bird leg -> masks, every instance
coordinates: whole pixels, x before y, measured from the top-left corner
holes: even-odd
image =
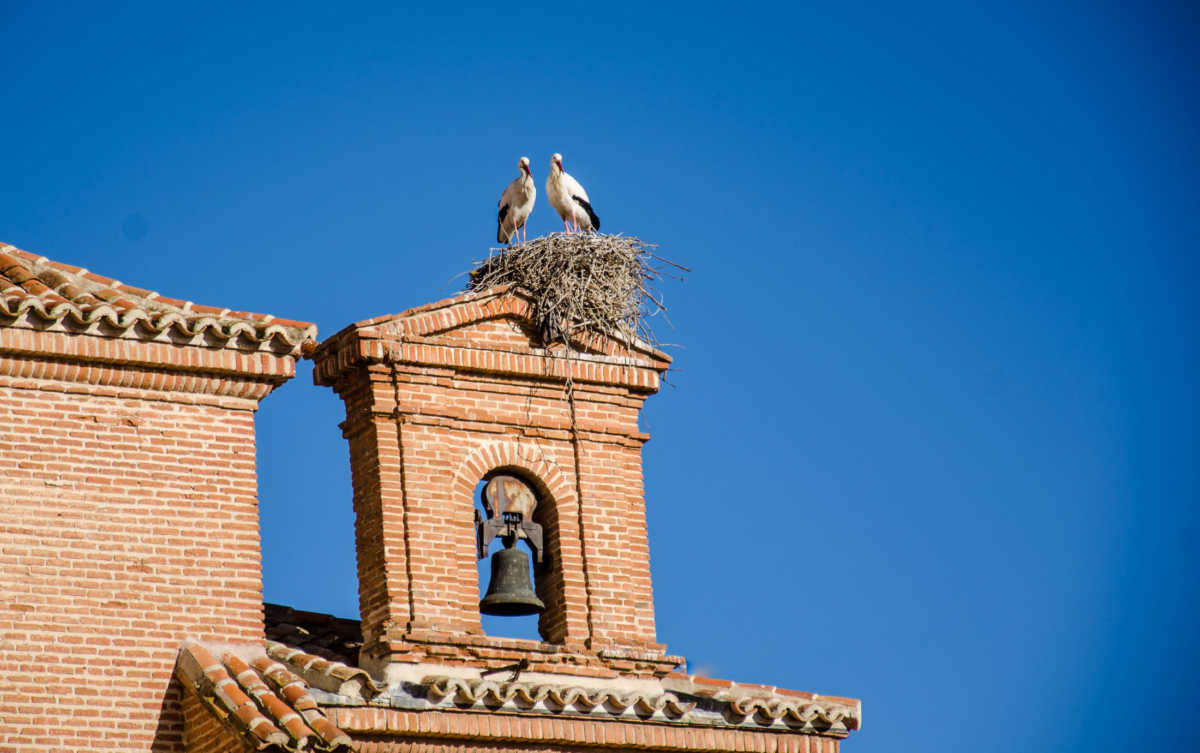
[[[564,226],[564,230],[565,234],[570,235],[571,231],[570,225],[567,219],[563,217]]]

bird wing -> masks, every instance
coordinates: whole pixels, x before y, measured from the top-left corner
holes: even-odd
[[[509,217],[511,208],[519,197],[521,179],[519,178],[511,182],[505,189],[498,203],[499,210],[498,214],[497,241],[507,243],[514,228],[512,222],[506,224],[505,220]]]
[[[503,223],[506,216],[508,216],[512,207],[520,201],[522,182],[522,178],[516,178],[505,189],[498,203],[499,211],[498,222]]]
[[[563,172],[562,176],[564,193],[569,197],[581,199],[585,202],[589,202],[590,200],[587,193],[579,182],[567,173]]]
[[[600,222],[598,217],[588,201],[578,196],[571,197],[578,205],[584,209],[589,219],[591,230],[599,231],[600,227]]]
[[[585,190],[578,181],[564,171],[563,176],[563,187],[566,194],[573,202],[584,210],[590,221],[592,230],[599,231],[599,219],[593,210],[588,196]]]
[[[498,206],[502,207],[513,203],[516,199],[521,187],[521,178],[519,177],[508,184],[502,194],[498,202]]]

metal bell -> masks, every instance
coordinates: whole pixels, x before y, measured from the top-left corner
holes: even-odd
[[[491,557],[491,577],[487,593],[480,602],[480,611],[485,614],[504,616],[515,616],[537,614],[545,611],[545,606],[532,589],[530,577],[530,561],[527,553],[509,544],[507,548],[498,551]]]

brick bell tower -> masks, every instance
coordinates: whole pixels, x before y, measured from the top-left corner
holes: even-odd
[[[648,436],[638,430],[638,415],[644,399],[656,392],[671,358],[643,344],[594,335],[576,343],[571,361],[545,351],[538,340],[531,301],[518,291],[499,287],[356,323],[325,341],[313,352],[315,383],[332,387],[345,402],[344,435],[350,444],[363,641],[359,664],[390,683],[419,675],[421,665],[456,666],[474,673],[521,663],[531,672],[603,677],[662,678],[681,662],[656,641],[644,507],[641,449]],[[532,517],[544,534],[543,562],[534,569],[536,596],[546,605],[538,623],[542,642],[485,635],[481,627],[475,515],[480,483],[500,473],[519,478],[532,490],[538,502]],[[564,388],[571,382],[574,416]]]

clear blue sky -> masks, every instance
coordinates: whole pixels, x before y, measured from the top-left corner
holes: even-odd
[[[645,410],[647,503],[660,640],[715,676],[864,698],[866,727],[846,744],[846,752],[1192,749],[1200,647],[1197,297],[1198,19],[1196,8],[1108,4],[696,5],[576,3],[218,5],[181,11],[151,3],[1,3],[0,240],[176,297],[317,322],[326,337],[348,323],[446,297],[494,239],[496,198],[527,154],[540,190],[553,151],[588,189],[605,230],[641,236],[695,273],[669,287],[677,372]],[[349,476],[340,402],[301,363],[299,376],[265,401],[258,420],[266,599],[308,609],[357,616]],[[552,232],[558,222],[541,196],[529,232]]]

